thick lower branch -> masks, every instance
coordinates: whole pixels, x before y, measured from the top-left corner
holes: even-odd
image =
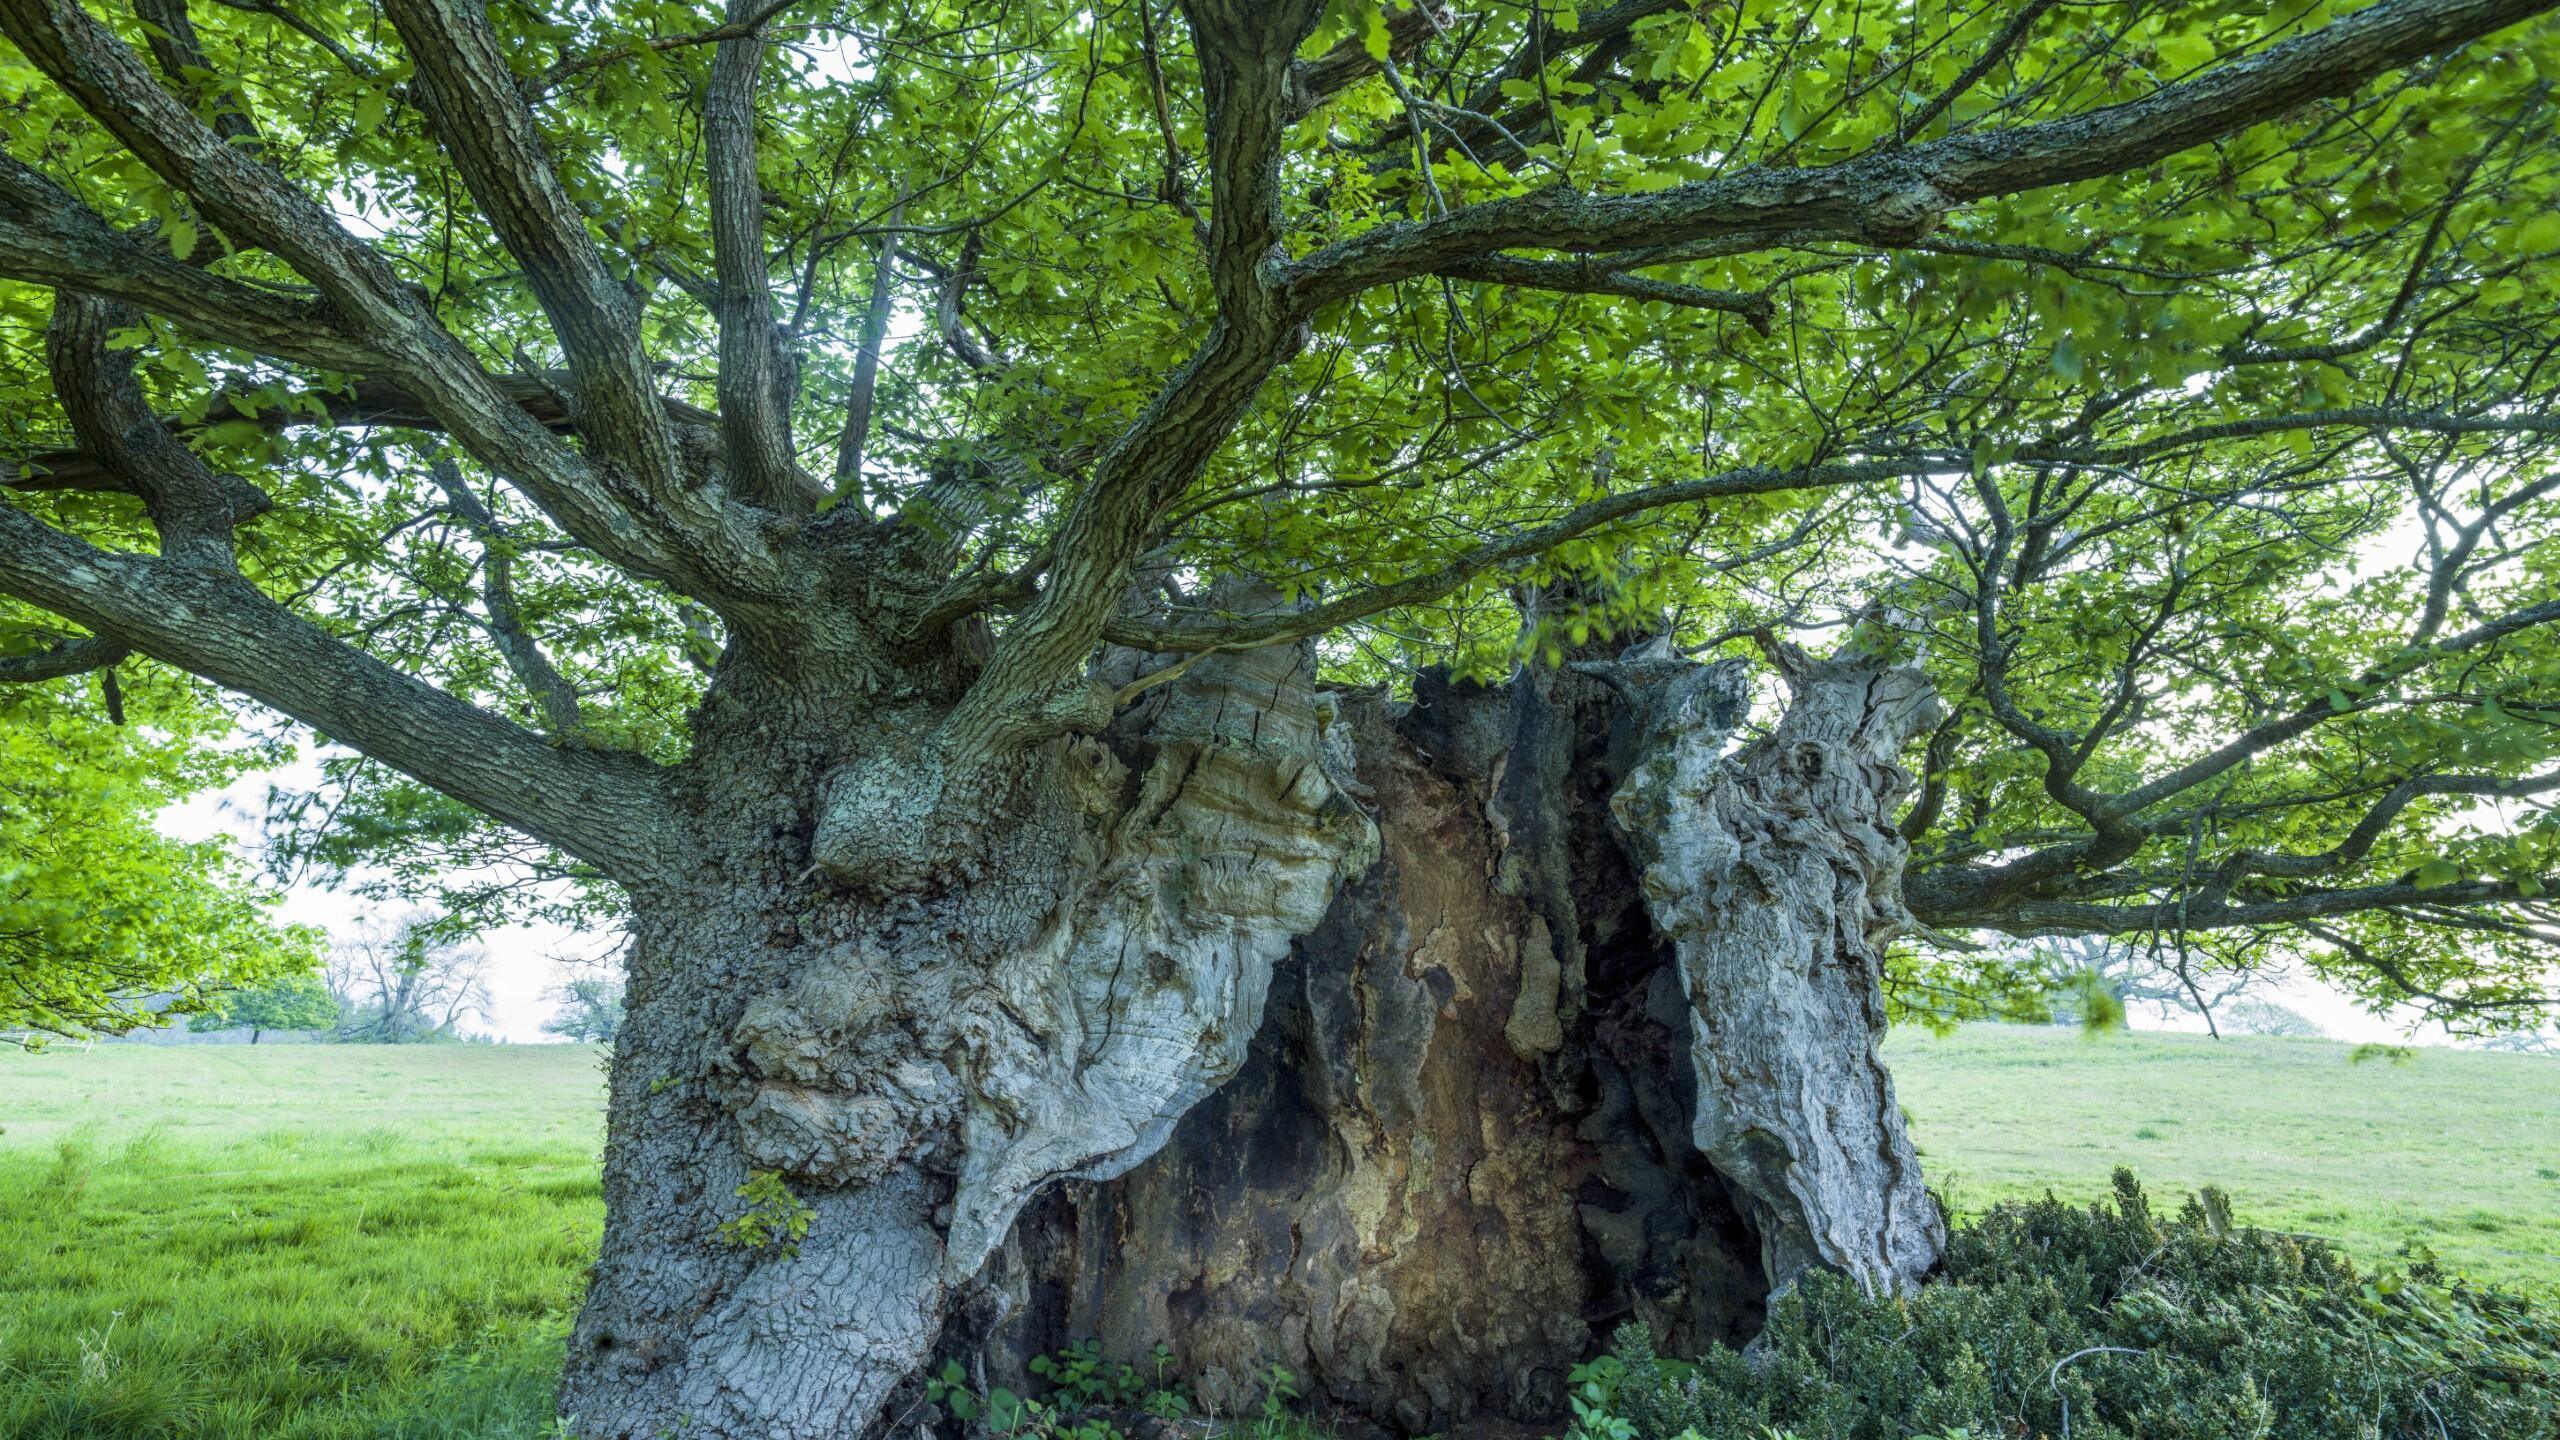
[[[393,669],[273,602],[235,573],[98,550],[0,503],[0,591],[74,620],[110,643],[124,645],[254,698],[628,883],[655,876],[672,864],[684,841],[647,762],[629,755],[547,743],[526,730]]]

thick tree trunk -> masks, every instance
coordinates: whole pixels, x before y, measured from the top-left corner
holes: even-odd
[[[744,737],[699,754],[707,830],[728,826],[733,856],[642,902],[627,1024],[616,1049],[606,1244],[572,1347],[562,1406],[586,1436],[798,1440],[909,1430],[924,1416],[914,1375],[938,1352],[1021,1387],[1029,1357],[1085,1337],[1130,1357],[1167,1342],[1212,1405],[1245,1406],[1265,1365],[1286,1365],[1336,1419],[1405,1433],[1561,1412],[1565,1373],[1623,1319],[1646,1319],[1673,1349],[1749,1338],[1772,1285],[1815,1263],[1902,1285],[1931,1263],[1939,1235],[1873,1047],[1880,1026],[1874,948],[1895,917],[1894,752],[1927,707],[1926,691],[1875,668],[1807,680],[1776,734],[1717,758],[1743,707],[1739,670],[1667,663],[1543,673],[1501,690],[1424,681],[1414,705],[1314,695],[1304,654],[1275,649],[1207,659],[1153,693],[1104,739],[1062,742],[1027,761],[1021,786],[988,816],[986,849],[940,883],[865,901],[807,873],[808,827],[824,764],[787,786],[747,784],[760,755]]]
[[[1182,1114],[1238,1070],[1260,1022],[1272,967],[1323,914],[1343,870],[1364,868],[1374,832],[1330,777],[1348,770],[1307,654],[1286,647],[1204,662],[1139,705],[1109,739],[1062,740],[1031,756],[978,826],[978,843],[932,885],[867,900],[812,876],[806,861],[818,766],[787,763],[802,705],[751,689],[730,698],[692,764],[711,858],[661,892],[638,897],[628,1019],[616,1047],[605,1176],[609,1224],[587,1304],[572,1338],[561,1406],[585,1436],[636,1440],[666,1432],[712,1440],[815,1440],[866,1433],[938,1336],[952,1291],[975,1276],[1030,1197],[1062,1176],[1113,1176],[1152,1153]],[[930,727],[911,717],[873,716],[869,762]]]
[[[1673,1353],[1751,1337],[1769,1293],[1814,1263],[1904,1287],[1933,1264],[1943,1237],[1874,1047],[1882,1031],[1877,948],[1899,921],[1896,753],[1935,704],[1918,675],[1864,662],[1791,663],[1794,700],[1772,735],[1720,757],[1748,702],[1741,666],[1601,665],[1496,691],[1424,683],[1413,707],[1352,706],[1362,797],[1378,817],[1384,852],[1278,971],[1269,1019],[1240,1078],[1188,1115],[1162,1153],[1114,1183],[1066,1187],[1037,1205],[943,1346],[964,1355],[983,1338],[991,1375],[1017,1383],[1029,1357],[1085,1337],[1126,1358],[1168,1342],[1211,1406],[1249,1406],[1263,1366],[1282,1364],[1336,1421],[1417,1435],[1495,1419],[1537,1423],[1560,1418],[1567,1372],[1624,1320],[1644,1319]]]

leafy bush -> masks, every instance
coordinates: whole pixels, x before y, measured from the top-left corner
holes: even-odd
[[[1749,1356],[1720,1347],[1694,1364],[1661,1358],[1642,1324],[1617,1331],[1614,1353],[1575,1372],[1576,1433],[1592,1440],[1760,1440],[1773,1433],[1809,1440],[1905,1440],[1911,1436],[2060,1437],[2083,1440],[2543,1440],[2560,1437],[2560,1312],[2446,1277],[2422,1251],[2404,1273],[2363,1276],[2319,1240],[2236,1228],[2223,1198],[2208,1189],[2172,1221],[2157,1217],[2131,1174],[2116,1171],[2114,1204],[2079,1209],[2051,1199],[1997,1209],[1953,1236],[1944,1274],[1913,1297],[1871,1297],[1845,1276],[1813,1274],[1776,1302]]]

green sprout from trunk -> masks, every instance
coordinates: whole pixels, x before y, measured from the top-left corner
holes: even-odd
[[[718,1234],[723,1243],[752,1250],[775,1246],[784,1258],[795,1257],[810,1228],[815,1211],[789,1188],[778,1170],[755,1170],[733,1193],[747,1205],[743,1212],[719,1225]]]

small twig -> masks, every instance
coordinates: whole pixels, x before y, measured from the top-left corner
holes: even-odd
[[[2100,1354],[2117,1354],[2140,1355],[2147,1352],[2138,1349],[2110,1346],[2093,1346],[2075,1352],[2060,1359],[2050,1369],[2048,1379],[2049,1389],[2061,1402],[2061,1440],[2068,1440],[2071,1434],[2070,1401],[2058,1388],[2058,1375],[2064,1367],[2082,1358]]]
[[[1250,646],[1219,645],[1193,652],[1178,662],[1132,680],[1116,692],[1112,707],[1115,712],[1124,707],[1149,690],[1178,678],[1204,658],[1233,649],[1254,648]]]

